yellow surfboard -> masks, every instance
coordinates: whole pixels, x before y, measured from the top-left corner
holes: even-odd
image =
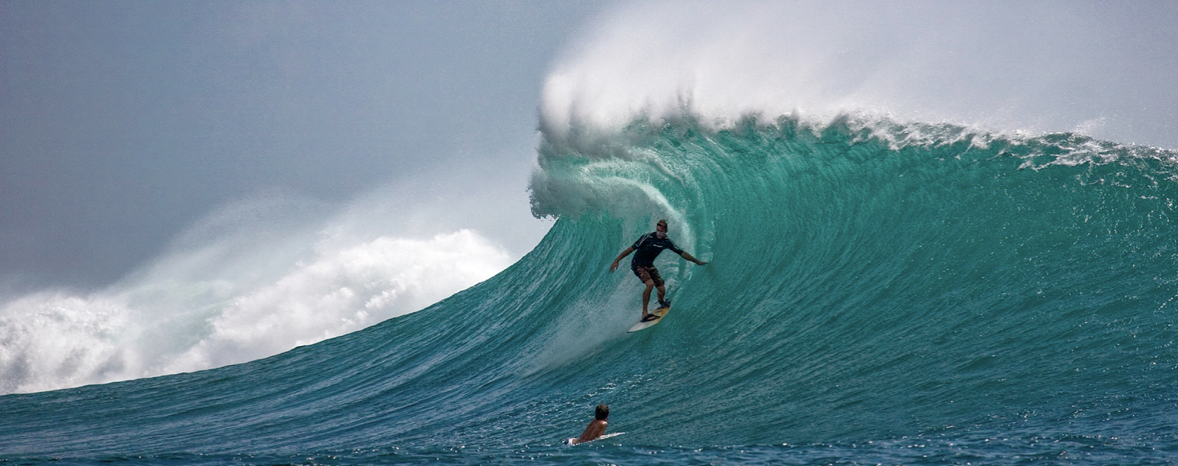
[[[656,319],[644,322],[640,320],[640,321],[629,329],[627,333],[631,333],[639,331],[652,327],[661,321],[669,311],[671,307],[667,307],[663,308],[659,308],[650,312],[658,317]]]

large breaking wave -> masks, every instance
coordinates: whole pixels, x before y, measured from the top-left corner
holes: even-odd
[[[1173,152],[1104,142],[1071,133],[1017,138],[978,133],[953,125],[898,124],[887,120],[844,117],[823,125],[784,116],[769,126],[750,120],[726,129],[710,129],[690,116],[657,125],[641,119],[618,133],[544,139],[534,182],[534,211],[561,217],[536,249],[501,274],[423,311],[384,322],[369,329],[253,363],[181,376],[7,398],[5,451],[34,454],[95,451],[323,451],[389,445],[415,453],[438,448],[513,449],[557,441],[578,428],[587,405],[607,403],[627,445],[762,445],[858,442],[933,435],[982,449],[998,432],[1052,439],[1111,437],[1138,446],[1170,441],[1178,355],[1173,345],[1178,249],[1173,246],[1177,192]],[[659,258],[677,307],[666,323],[636,335],[624,331],[638,317],[639,283],[627,273],[607,273],[609,259],[660,216],[671,220],[671,237],[711,264],[701,268],[672,257]],[[103,436],[85,434],[94,425],[67,420],[80,405],[102,419]],[[77,440],[47,447],[32,440],[46,434]],[[121,413],[125,409],[158,411],[161,422]],[[113,396],[129,400],[125,406],[103,407],[96,399]],[[136,435],[147,426],[160,434],[145,441]],[[63,420],[59,423],[34,422],[24,416]],[[65,396],[71,404],[47,403]]]

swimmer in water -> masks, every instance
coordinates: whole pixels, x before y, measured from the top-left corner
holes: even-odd
[[[573,445],[594,440],[602,436],[606,430],[609,411],[608,405],[601,404],[596,407],[594,420],[590,422],[581,435],[577,438],[569,440],[569,444]]]

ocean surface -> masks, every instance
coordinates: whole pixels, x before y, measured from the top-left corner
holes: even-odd
[[[1171,464],[1178,458],[1178,160],[1175,151],[1097,140],[1078,134],[998,134],[957,126],[848,115],[819,123],[798,117],[754,118],[716,126],[689,115],[656,123],[641,118],[617,131],[578,127],[542,134],[532,186],[534,215],[559,218],[535,250],[495,276],[424,309],[359,331],[256,361],[192,373],[0,397],[0,464]],[[610,274],[609,261],[661,218],[669,219],[671,239],[709,265],[697,267],[668,252],[657,262],[676,306],[665,322],[643,333],[625,333],[639,316],[641,285],[626,268]],[[573,447],[562,443],[584,429],[598,403],[610,405],[609,438]]]

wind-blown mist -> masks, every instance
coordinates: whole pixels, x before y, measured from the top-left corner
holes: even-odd
[[[549,76],[544,91],[542,124],[555,132],[580,122],[613,129],[629,124],[636,113],[656,119],[689,111],[709,118],[705,123],[725,123],[751,113],[768,119],[795,114],[824,119],[846,112],[884,114],[898,120],[940,121],[977,126],[987,130],[1041,132],[1075,131],[1120,142],[1178,147],[1178,128],[1172,118],[1178,95],[1171,78],[1178,73],[1178,32],[1171,26],[1178,17],[1178,6],[1167,4],[1076,2],[989,2],[981,3],[904,1],[900,2],[767,2],[706,3],[658,2],[631,6],[603,19],[580,48],[570,50]]]
[[[491,276],[519,258],[475,230],[461,229],[439,233],[393,235],[389,222],[410,222],[419,213],[378,204],[379,195],[341,207],[274,196],[239,202],[213,214],[174,242],[171,251],[117,284],[96,292],[43,291],[20,297],[0,307],[0,393],[27,392],[199,370],[252,360],[355,331],[379,322],[420,309]]]

